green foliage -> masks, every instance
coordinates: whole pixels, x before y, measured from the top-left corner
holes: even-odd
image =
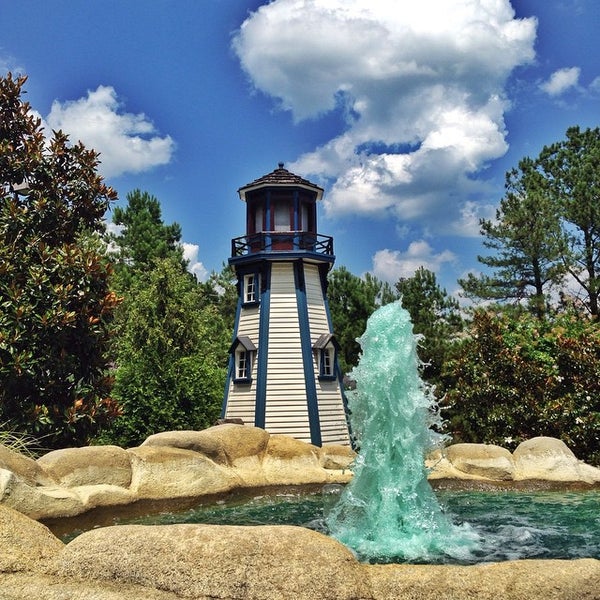
[[[519,301],[528,298],[531,309],[541,319],[547,311],[547,289],[562,282],[565,271],[565,258],[567,250],[566,237],[561,228],[560,214],[549,188],[549,183],[533,160],[525,158],[520,161],[518,169],[514,169],[506,175],[506,194],[496,212],[496,222],[484,219],[480,221],[485,247],[495,251],[493,255],[477,257],[481,263],[493,269],[493,276],[484,275],[477,277],[471,274],[465,279],[459,281],[468,296],[486,299],[504,300],[513,299]]]
[[[342,266],[332,271],[329,275],[327,296],[335,334],[341,348],[339,359],[341,369],[343,373],[349,373],[353,367],[357,365],[360,352],[360,345],[356,340],[364,333],[368,317],[380,306],[396,300],[397,296],[388,284],[383,283],[369,273],[364,280],[350,273],[346,268]]]
[[[566,140],[544,147],[538,160],[544,172],[566,225],[568,234],[569,250],[567,261],[570,273],[581,286],[587,296],[586,305],[593,318],[599,319],[600,269],[600,128],[582,130],[578,127],[570,127],[566,133]]]
[[[180,263],[174,258],[156,260],[153,269],[141,274],[134,281],[119,310],[115,344],[117,368],[115,377],[114,394],[124,408],[122,414],[98,440],[104,443],[113,443],[126,447],[140,444],[148,435],[166,430],[201,429],[213,424],[220,412],[226,372],[227,356],[230,335],[214,305],[207,303],[197,282],[181,269]]]
[[[117,289],[123,291],[129,287],[137,276],[154,268],[154,260],[172,257],[180,262],[184,271],[186,266],[183,256],[183,250],[179,243],[181,238],[181,227],[176,223],[165,225],[162,219],[160,203],[154,196],[139,190],[135,190],[126,195],[128,204],[125,208],[115,207],[113,214],[113,222],[123,228],[119,234],[110,234],[109,239],[117,249],[111,257],[115,263],[115,278]]]
[[[523,311],[501,311],[479,310],[474,313],[468,336],[456,343],[452,358],[445,366],[444,372],[449,390],[445,399],[450,431],[455,441],[493,443],[512,448],[522,441],[535,436],[550,436],[562,439],[580,459],[600,465],[600,328],[597,323],[570,313],[561,314],[550,320],[540,320]]]
[[[217,310],[224,320],[227,330],[233,335],[238,301],[237,280],[234,269],[229,265],[224,265],[220,273],[212,272],[207,281],[199,284],[202,290],[203,297],[206,304],[212,304]]]
[[[44,439],[48,448],[83,444],[104,424],[114,418],[118,408],[110,397],[110,380],[107,376],[107,351],[113,312],[119,301],[107,286],[110,268],[103,257],[97,234],[102,230],[102,217],[116,194],[96,173],[97,154],[84,148],[82,144],[71,145],[66,135],[59,131],[46,143],[40,123],[20,97],[26,78],[14,79],[9,75],[0,81],[0,418],[10,429]]]
[[[458,302],[438,285],[435,274],[421,266],[412,277],[400,279],[396,284],[396,288],[401,298],[402,305],[410,314],[414,333],[422,336],[418,349],[419,358],[424,363],[422,376],[424,380],[439,387],[441,383],[440,374],[453,338],[462,330],[463,323]]]

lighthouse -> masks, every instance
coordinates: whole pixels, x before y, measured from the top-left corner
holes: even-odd
[[[263,428],[271,433],[284,434],[318,446],[328,443],[350,445],[342,377],[337,358],[338,346],[332,327],[326,294],[328,273],[335,261],[332,237],[319,234],[317,228],[317,202],[322,199],[323,189],[286,169],[280,162],[277,169],[238,189],[239,198],[246,203],[246,234],[232,240],[230,263],[237,276],[238,302],[225,392],[221,417],[227,419],[242,419],[244,423]]]

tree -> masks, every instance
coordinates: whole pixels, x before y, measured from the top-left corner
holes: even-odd
[[[232,339],[214,305],[206,303],[200,288],[194,279],[181,271],[181,266],[175,257],[155,260],[153,269],[143,273],[135,279],[120,308],[116,342],[116,366],[114,394],[122,406],[122,414],[98,440],[105,443],[114,443],[126,447],[140,444],[148,435],[165,430],[190,429],[202,429],[213,424],[220,412],[225,381],[228,347]]]
[[[476,277],[472,274],[459,282],[468,296],[486,299],[503,300],[513,299],[519,301],[528,298],[530,307],[539,318],[543,317],[547,308],[547,292],[550,287],[562,281],[565,271],[566,238],[562,230],[559,211],[550,191],[547,179],[540,171],[536,162],[529,158],[523,158],[518,167],[506,174],[506,194],[496,212],[496,222],[480,219],[481,232],[485,237],[484,246],[495,251],[494,256],[477,256],[480,262],[494,270],[494,275]]]
[[[598,433],[600,429],[600,331],[597,322],[567,312],[541,320],[518,308],[511,310],[476,310],[467,335],[455,343],[451,356],[444,368],[447,391],[444,401],[450,433],[456,442],[472,442],[497,444],[513,449],[522,441],[537,436],[550,436],[562,439],[579,458],[593,464],[600,464]]]
[[[569,247],[568,264],[569,272],[584,290],[587,296],[586,304],[590,313],[595,319],[599,319],[600,267],[600,128],[582,130],[578,127],[570,127],[566,133],[566,140],[544,147],[539,158],[539,162],[546,176],[555,199],[559,206],[567,226]]]
[[[110,396],[107,354],[112,318],[119,299],[108,287],[110,268],[102,254],[98,234],[103,230],[102,217],[117,194],[97,176],[98,155],[80,143],[72,145],[62,131],[55,132],[49,141],[45,140],[40,120],[32,114],[29,104],[20,100],[26,77],[13,78],[10,74],[0,80],[0,419],[11,429],[44,438],[45,447],[85,444],[98,429],[117,415],[119,409]]]
[[[423,336],[418,348],[419,357],[423,362],[423,378],[430,383],[439,385],[441,371],[451,340],[463,329],[463,320],[461,316],[459,302],[438,285],[435,274],[422,266],[409,278],[402,278],[397,282],[395,287],[400,295],[402,305],[410,314],[414,333]]]
[[[117,250],[111,254],[115,264],[117,286],[121,291],[128,288],[136,276],[154,268],[154,260],[173,257],[181,263],[182,272],[186,270],[186,263],[183,258],[183,249],[179,243],[181,238],[181,227],[176,223],[167,225],[163,222],[160,204],[156,198],[148,193],[137,189],[127,194],[127,204],[126,208],[115,207],[113,214],[113,222],[123,229],[117,234],[112,234],[108,237]]]
[[[340,367],[343,373],[348,373],[353,367],[357,365],[360,352],[360,345],[357,340],[365,331],[367,319],[379,306],[397,299],[396,295],[388,284],[383,283],[369,273],[364,280],[350,273],[346,268],[342,266],[332,271],[329,275],[327,294],[334,331],[341,348],[339,359]]]

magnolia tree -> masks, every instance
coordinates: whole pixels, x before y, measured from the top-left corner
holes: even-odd
[[[40,121],[21,98],[26,78],[9,76],[0,79],[0,419],[2,427],[36,436],[46,448],[84,444],[100,428],[118,414],[118,407],[110,396],[110,380],[107,374],[107,350],[113,312],[119,301],[108,285],[109,266],[104,259],[97,234],[103,230],[102,218],[116,194],[97,173],[98,155],[81,144],[71,144],[65,134],[59,131],[46,139]]]

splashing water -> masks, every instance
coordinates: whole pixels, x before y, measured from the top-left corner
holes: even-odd
[[[454,525],[443,512],[428,482],[424,458],[426,452],[443,441],[444,437],[429,428],[442,422],[433,393],[419,377],[416,342],[408,312],[396,302],[381,307],[369,318],[365,332],[359,340],[362,350],[359,364],[351,373],[356,382],[356,389],[349,393],[350,422],[359,450],[354,467],[354,476],[326,517],[326,523],[331,535],[353,550],[361,560],[382,562],[401,561],[435,561],[445,557],[466,558],[476,546],[478,537],[470,527]]]

